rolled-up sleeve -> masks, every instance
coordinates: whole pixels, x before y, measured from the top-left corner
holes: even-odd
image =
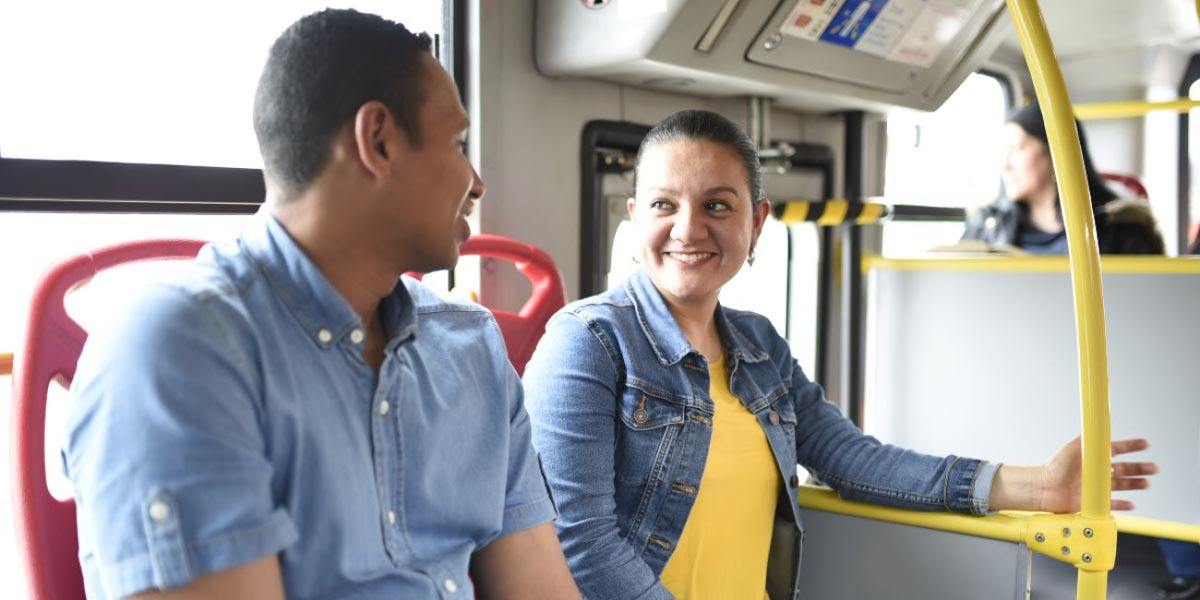
[[[63,466],[74,487],[82,564],[89,597],[121,597],[151,588],[168,589],[184,586],[202,574],[225,570],[280,551],[298,539],[296,529],[286,511],[276,505],[271,492],[272,469],[263,435],[264,405],[257,346],[245,313],[218,293],[195,297],[179,287],[158,286],[148,289],[120,319],[94,332],[86,345],[75,378],[63,452]]]

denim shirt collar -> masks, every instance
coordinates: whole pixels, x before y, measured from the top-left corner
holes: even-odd
[[[324,349],[336,345],[353,331],[363,327],[361,319],[348,302],[325,277],[272,214],[264,207],[243,233],[239,243],[293,316],[315,344]],[[391,344],[415,336],[417,321],[415,306],[402,281],[398,281],[392,292],[379,303],[379,315]]]
[[[644,269],[640,268],[626,281],[625,289],[631,300],[640,326],[661,364],[666,367],[677,363],[691,353],[700,354],[686,338],[662,296]],[[725,308],[718,304],[715,316],[718,332],[727,353],[739,361],[754,363],[769,359],[768,354],[743,335],[728,319]]]

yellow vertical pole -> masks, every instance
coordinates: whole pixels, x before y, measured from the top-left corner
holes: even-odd
[[[1006,0],[1031,74],[1046,126],[1055,171],[1057,178],[1068,242],[1077,328],[1082,413],[1083,482],[1082,497],[1082,517],[1091,519],[1111,520],[1110,505],[1111,438],[1107,373],[1106,338],[1100,265],[1095,227],[1077,131],[1067,90],[1036,0]],[[1106,595],[1107,571],[1087,572],[1080,570],[1076,598],[1100,600]]]

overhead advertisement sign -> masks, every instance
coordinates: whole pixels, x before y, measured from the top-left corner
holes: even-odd
[[[838,45],[893,61],[928,68],[969,19],[977,0],[800,0],[785,20],[780,30],[783,34],[809,41]]]

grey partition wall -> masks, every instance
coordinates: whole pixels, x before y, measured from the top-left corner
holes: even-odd
[[[925,452],[961,454],[1016,464],[1040,464],[1080,431],[1080,408],[1074,308],[1065,258],[913,261],[874,260],[869,275],[865,431],[884,440]],[[1200,259],[1144,259],[1104,260],[1112,438],[1147,437],[1153,447],[1141,456],[1158,462],[1161,469],[1150,490],[1125,495],[1138,503],[1135,515],[1193,524],[1200,523]]]

